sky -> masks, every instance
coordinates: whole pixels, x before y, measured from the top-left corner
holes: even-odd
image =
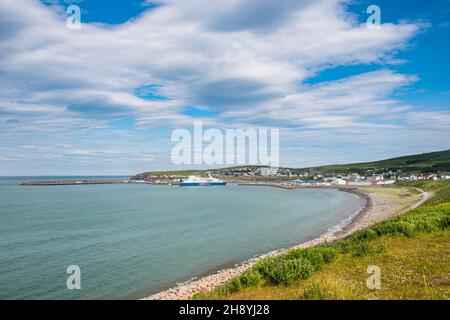
[[[120,1],[83,0],[2,0],[0,4],[0,175],[129,175],[148,170],[181,169],[200,166],[181,166],[171,163],[170,154],[173,144],[170,139],[173,130],[193,127],[194,120],[203,121],[205,128],[280,128],[280,166],[296,167],[368,161],[450,148],[450,0],[418,1],[384,0],[380,1],[352,0],[207,0],[142,0]],[[81,29],[73,30],[66,27],[66,9],[71,3],[81,8]],[[377,29],[367,27],[367,7],[374,4],[381,8],[381,26]]]

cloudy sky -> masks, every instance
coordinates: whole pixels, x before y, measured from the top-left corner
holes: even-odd
[[[280,165],[296,167],[364,161],[450,148],[450,0],[421,1],[309,0],[155,0],[110,1],[90,0],[1,0],[0,5],[0,175],[127,175],[146,170],[165,169],[184,169],[170,162],[171,132],[175,129],[192,128],[194,120],[202,120],[209,128],[280,128]],[[66,9],[71,3],[81,7],[81,30],[71,30],[66,27]],[[367,8],[372,3],[381,7],[382,24],[380,29],[367,29]]]

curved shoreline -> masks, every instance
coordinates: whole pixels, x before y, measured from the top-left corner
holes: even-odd
[[[346,192],[354,194],[364,200],[365,204],[361,210],[355,214],[350,216],[350,220],[349,223],[345,224],[341,230],[339,230],[333,234],[337,239],[349,235],[351,228],[357,225],[362,218],[367,215],[370,210],[374,206],[374,202],[372,198],[369,194],[362,192],[356,188],[339,188],[339,191]]]
[[[363,192],[361,188],[347,188],[337,188],[339,191],[352,193],[358,196],[365,201],[364,207],[348,217],[349,221],[342,229],[332,233],[328,232],[319,237],[303,243],[287,248],[276,250],[270,252],[245,261],[230,268],[223,269],[209,275],[199,278],[194,278],[186,282],[178,284],[177,286],[141,299],[144,300],[188,300],[194,293],[201,292],[210,291],[246,271],[257,262],[262,259],[279,255],[293,249],[304,249],[318,245],[328,243],[345,237],[359,230],[367,227],[377,222],[379,222],[417,207],[427,200],[432,194],[418,189],[421,193],[421,199],[408,207],[402,209],[393,201],[375,194]]]
[[[308,241],[286,248],[277,249],[244,261],[228,268],[222,269],[206,276],[196,277],[188,281],[182,283],[178,283],[177,286],[168,289],[141,299],[142,300],[187,300],[189,297],[198,292],[209,291],[227,282],[233,278],[241,274],[250,268],[257,262],[262,259],[279,255],[293,249],[303,249],[334,241],[346,235],[347,227],[355,223],[360,215],[364,215],[372,205],[372,201],[369,195],[354,188],[333,188],[342,192],[346,192],[354,194],[364,200],[364,205],[353,213],[347,218],[343,220],[349,219],[348,223],[345,224],[334,232],[330,233],[329,231],[318,237]],[[330,229],[334,228],[342,223],[341,220],[337,225],[330,227]],[[284,188],[288,190],[293,188]]]

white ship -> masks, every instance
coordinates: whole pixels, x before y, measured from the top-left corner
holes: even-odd
[[[209,173],[209,178],[205,178],[196,176],[191,176],[186,180],[181,183],[180,186],[222,186],[226,185],[226,182],[220,180],[212,177]]]

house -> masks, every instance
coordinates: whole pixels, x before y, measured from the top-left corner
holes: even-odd
[[[277,167],[264,167],[260,168],[260,175],[263,176],[274,176],[278,174],[279,168]]]
[[[373,180],[381,181],[384,180],[384,176],[382,175],[377,175],[375,176],[374,176]]]
[[[347,181],[341,178],[335,178],[337,179],[333,179],[331,182],[332,184],[337,185],[347,185]]]
[[[356,181],[361,180],[361,176],[357,173],[352,173],[350,177],[351,177],[352,180]]]

